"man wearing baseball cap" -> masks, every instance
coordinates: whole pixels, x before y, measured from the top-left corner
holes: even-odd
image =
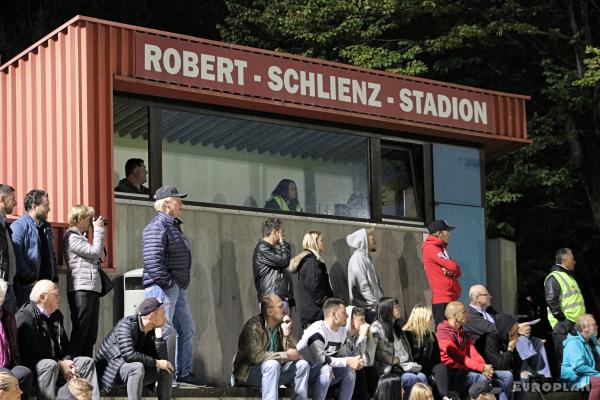
[[[446,249],[450,239],[450,231],[455,228],[451,226],[444,220],[436,220],[429,224],[428,229],[429,234],[426,238],[422,245],[423,261],[426,274],[432,294],[432,310],[436,326],[445,319],[444,313],[447,304],[451,302],[459,299],[461,292],[461,287],[458,279],[461,275],[461,270],[459,265],[453,260],[449,256]]]
[[[155,297],[150,297],[143,300],[138,307],[138,314],[125,317],[120,320],[104,340],[98,351],[95,361],[102,390],[107,392],[114,386],[126,385],[129,399],[141,399],[143,387],[158,382],[157,389],[158,399],[170,399],[172,390],[172,375],[174,371],[172,364],[168,361],[166,343],[163,337],[163,329],[165,322],[165,308],[162,301]]]
[[[156,215],[144,229],[142,238],[144,263],[142,279],[146,297],[156,297],[168,303],[165,307],[165,327],[164,336],[167,341],[169,356],[176,368],[176,381],[196,385],[202,385],[192,373],[193,355],[193,340],[196,333],[196,326],[189,307],[187,296],[187,291],[190,281],[191,259],[191,251],[187,240],[181,228],[182,222],[179,218],[183,206],[182,199],[188,194],[180,193],[173,185],[164,185],[155,192],[155,205]],[[176,334],[176,341],[169,337]]]

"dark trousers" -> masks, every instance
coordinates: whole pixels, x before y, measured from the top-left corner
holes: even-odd
[[[552,333],[553,342],[554,346],[554,351],[555,363],[554,362],[555,373],[552,375],[560,377],[561,366],[563,357],[563,342],[566,338],[568,334],[574,327],[574,323],[569,320],[565,320],[557,323],[554,327]]]
[[[375,367],[367,367],[356,371],[356,377],[352,400],[368,400],[372,398],[376,390],[379,378],[379,375]]]
[[[0,372],[6,372],[10,373],[18,380],[20,389],[24,392],[21,397],[22,400],[27,400],[32,386],[33,379],[33,375],[30,369],[26,367],[22,366],[14,366],[12,369],[0,368]]]
[[[432,311],[436,328],[437,330],[437,325],[443,321],[446,320],[445,313],[445,309],[448,303],[438,303],[436,304],[432,304]]]
[[[79,291],[72,291],[67,294],[72,325],[72,329],[70,341],[71,347],[71,353],[75,356],[80,356],[93,357],[93,347],[97,338],[99,318],[99,293],[91,291],[77,290]]]
[[[434,391],[438,393],[440,397],[447,396],[448,388],[448,373],[446,365],[442,364],[436,364],[432,369],[430,376],[433,384]]]

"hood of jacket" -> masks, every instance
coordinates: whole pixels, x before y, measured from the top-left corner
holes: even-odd
[[[440,248],[442,250],[446,248],[447,247],[447,243],[446,243],[439,238],[430,234],[426,238],[423,243],[423,247],[432,246]]]
[[[460,335],[461,328],[456,329],[446,320],[445,320],[438,324],[436,331],[436,335],[438,340],[443,338],[447,339],[451,339],[458,338]]]
[[[352,326],[352,314],[354,306],[348,306],[347,305],[346,310],[348,316],[346,324],[346,329],[348,333],[349,334],[350,334]]]
[[[304,250],[292,258],[288,267],[289,272],[297,272],[300,264],[305,257],[311,254],[314,254],[309,250]]]
[[[346,237],[346,241],[349,246],[355,249],[355,251],[363,254],[368,257],[369,256],[368,245],[368,236],[367,231],[364,227],[350,234]]]

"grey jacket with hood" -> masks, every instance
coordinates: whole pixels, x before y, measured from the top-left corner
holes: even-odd
[[[94,231],[93,244],[89,243],[87,238],[75,228],[72,227],[67,230],[64,241],[64,257],[68,268],[67,283],[67,291],[85,290],[97,292],[101,291],[101,282],[98,270],[98,262],[103,254],[104,244],[104,227],[96,227]]]
[[[384,293],[380,285],[380,280],[369,254],[368,245],[367,230],[363,228],[356,231],[346,237],[346,241],[349,246],[355,249],[349,261],[348,268],[348,284],[351,304],[357,306],[367,309],[373,309],[376,305],[379,298],[383,297]]]
[[[354,336],[351,335],[353,316],[353,312],[354,306],[347,306],[346,309],[348,316],[346,325],[347,337],[346,345],[348,349],[349,354],[353,356],[361,355],[363,360],[364,367],[373,366],[375,354],[377,343],[377,339],[374,335],[368,336],[360,336],[358,333]]]

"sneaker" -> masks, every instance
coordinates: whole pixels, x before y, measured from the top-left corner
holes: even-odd
[[[199,380],[191,373],[187,375],[182,377],[177,378],[177,383],[183,383],[198,386],[204,386],[204,383]]]

